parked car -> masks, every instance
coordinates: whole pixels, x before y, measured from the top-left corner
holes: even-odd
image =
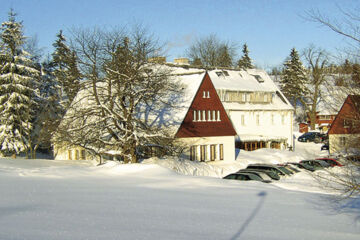
[[[313,172],[315,171],[315,168],[312,166],[305,163],[291,162],[287,163],[295,166],[301,169],[303,169]]]
[[[293,175],[294,173],[294,172],[284,166],[276,165],[284,172],[285,172],[286,175]]]
[[[330,144],[326,143],[325,144],[321,146],[321,150],[329,150],[329,145]]]
[[[251,180],[264,182],[268,183],[272,181],[266,180],[265,180],[261,177],[253,173],[233,173],[224,177],[223,179],[237,180],[244,181],[251,181]]]
[[[307,164],[309,165],[313,167],[314,167],[315,170],[318,170],[330,167],[331,165],[324,161],[320,160],[303,160],[299,162],[302,163]]]
[[[319,132],[309,132],[305,133],[298,137],[298,141],[301,142],[314,142],[315,138],[319,137],[320,135],[321,137],[321,133]]]
[[[272,181],[272,178],[268,175],[270,174],[263,172],[265,171],[250,169],[242,169],[237,172],[238,173],[252,173],[257,175],[263,179],[263,180],[267,180]],[[280,180],[280,177],[279,178]]]
[[[275,172],[269,170],[257,169],[242,169],[237,172],[261,172],[268,175],[272,180],[280,180],[280,175]]]
[[[337,166],[344,166],[335,159],[333,158],[318,158],[315,160],[321,160],[326,162],[330,164],[332,167]]]
[[[246,169],[256,169],[269,170],[274,172],[281,176],[285,176],[288,174],[283,171],[285,170],[281,170],[277,165],[269,164],[251,164],[249,165],[248,165]]]
[[[301,172],[299,170],[293,167],[289,164],[285,163],[286,164],[279,164],[277,165],[282,166],[286,168],[294,173],[296,173]]]

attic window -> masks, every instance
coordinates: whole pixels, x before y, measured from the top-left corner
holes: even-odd
[[[223,72],[225,76],[229,76],[229,75],[228,71],[223,71]]]
[[[223,76],[224,76],[224,73],[221,71],[220,71],[216,72],[216,73],[218,77]]]
[[[251,75],[254,76],[259,83],[263,83],[264,81],[264,79],[259,75]]]

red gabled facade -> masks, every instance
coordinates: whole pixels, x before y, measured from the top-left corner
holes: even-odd
[[[360,119],[360,95],[349,95],[346,99],[344,103],[336,117],[333,122],[330,129],[329,130],[328,134],[356,134],[360,133],[359,123]]]
[[[207,72],[206,72],[204,77],[197,91],[185,117],[176,134],[175,137],[179,138],[196,137],[225,136],[235,136],[236,132],[224,108],[212,82]]]

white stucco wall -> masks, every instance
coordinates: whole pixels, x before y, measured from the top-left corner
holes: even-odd
[[[359,148],[360,144],[360,134],[329,134],[329,150],[330,154],[343,150],[345,150],[349,148]],[[345,144],[342,143],[341,138],[345,138]]]
[[[273,110],[261,111],[257,110],[251,111],[228,110],[228,114],[236,131],[238,135],[257,135],[277,137],[282,137],[287,138],[287,144],[291,147],[293,144],[292,138],[293,134],[293,112],[284,110],[285,111],[271,111]],[[242,122],[242,118],[244,118],[244,123]],[[257,115],[259,120],[257,121]]]
[[[222,161],[234,161],[235,159],[235,137],[233,136],[224,136],[220,137],[206,137],[184,138],[180,138],[176,141],[184,147],[183,157],[187,159],[190,159],[190,146],[197,146],[198,156],[200,156],[200,147],[198,146],[205,145],[206,145],[207,153],[207,157],[206,161],[210,161],[210,145],[216,145],[216,153],[217,157],[216,157],[215,161],[219,161],[219,144],[223,144],[224,152],[224,160]]]

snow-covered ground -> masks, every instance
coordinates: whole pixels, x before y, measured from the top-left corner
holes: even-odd
[[[219,162],[208,164],[172,159],[149,159],[139,164],[121,164],[110,162],[98,167],[94,162],[14,159],[0,159],[0,240],[83,239],[271,239],[335,239],[360,239],[360,199],[350,199],[339,202],[333,202],[335,195],[323,188],[305,171],[269,184],[258,182],[243,182],[220,179],[225,175],[245,167],[248,163],[263,162],[278,163],[306,159],[321,155],[319,144],[297,142],[295,152],[265,149],[252,152],[239,151],[235,163]]]

